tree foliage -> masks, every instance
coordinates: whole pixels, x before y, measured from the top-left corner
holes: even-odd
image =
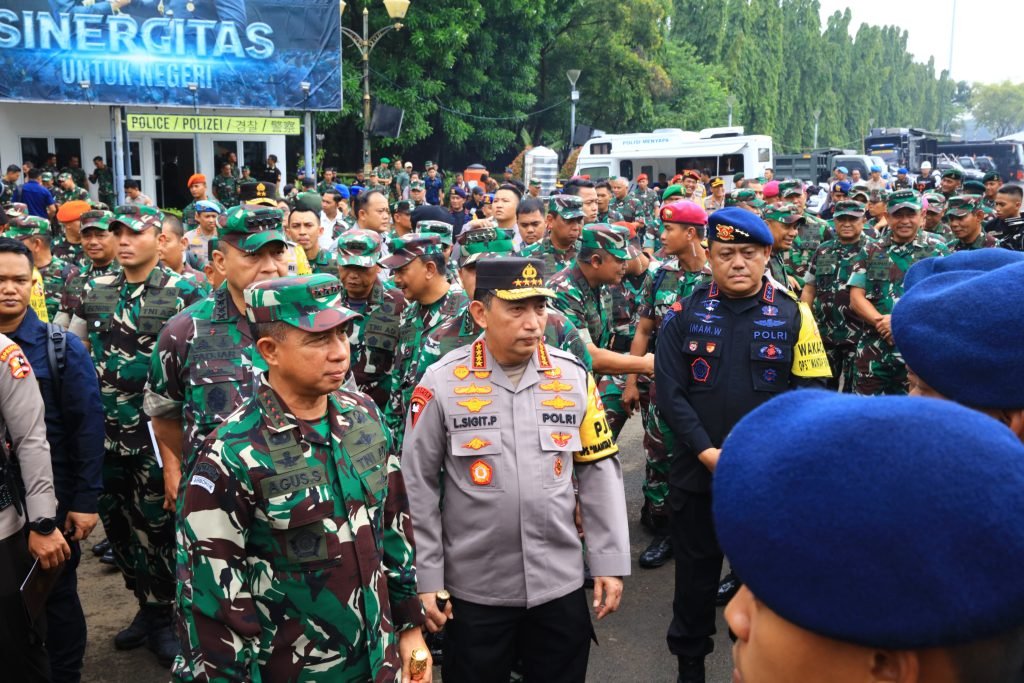
[[[986,127],[998,138],[1024,129],[1024,84],[1016,84],[1006,81],[998,84],[986,85],[980,84],[973,86],[972,97],[974,102],[973,113],[977,121]]]
[[[932,62],[918,63],[907,50],[907,33],[898,27],[863,24],[852,31],[850,10],[835,13],[822,25],[818,0],[634,0],[612,4],[595,0],[425,0],[413,0],[403,30],[383,37],[370,57],[373,99],[405,109],[404,125],[398,140],[374,140],[374,160],[384,152],[435,160],[450,168],[478,161],[507,162],[521,150],[523,140],[565,151],[569,141],[569,69],[580,69],[577,121],[614,133],[669,127],[689,129],[726,125],[728,95],[735,96],[734,123],[751,132],[773,135],[777,153],[808,149],[813,141],[814,111],[820,110],[819,145],[857,148],[870,126],[911,126],[948,131],[971,102],[971,88],[937,72]],[[353,168],[359,161],[362,118],[361,65],[357,51],[344,41],[344,107],[341,112],[319,115],[318,123],[334,156],[326,162]],[[996,130],[1024,128],[1021,86],[977,87],[975,115]],[[362,3],[351,2],[342,23],[361,33]],[[389,23],[380,3],[370,5],[371,33]]]

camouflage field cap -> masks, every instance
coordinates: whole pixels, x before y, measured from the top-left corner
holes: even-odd
[[[923,199],[927,204],[925,210],[930,213],[934,213],[943,214],[945,210],[946,200],[945,196],[937,192],[928,192],[923,194]]]
[[[782,203],[774,206],[769,205],[764,213],[764,219],[775,221],[786,224],[793,224],[801,221],[805,219],[799,207],[791,203]]]
[[[420,179],[416,179],[411,181],[409,186],[411,190],[425,190],[425,185],[424,181]]]
[[[239,200],[243,203],[272,206],[276,206],[276,188],[274,184],[251,179],[240,182],[238,186],[238,192]]]
[[[382,242],[379,234],[373,231],[362,229],[352,229],[341,234],[337,246],[337,262],[339,266],[355,266],[367,268],[376,266],[380,259],[382,248]]]
[[[9,217],[15,217],[20,215],[24,215],[28,213],[28,208],[26,204],[18,202],[11,202],[13,203],[6,204],[4,210],[5,214]]]
[[[779,182],[779,196],[783,198],[787,198],[795,196],[802,196],[805,190],[804,189],[803,182],[799,179],[788,179]]]
[[[611,224],[612,229],[625,238],[626,242],[626,250],[628,259],[632,260],[642,253],[640,248],[634,242],[636,241],[635,232],[635,224],[628,223],[624,221]]]
[[[73,180],[73,175],[69,172],[60,172],[57,178],[58,182],[62,182],[66,180]]]
[[[274,242],[287,243],[282,227],[283,213],[280,209],[248,204],[233,207],[218,219],[218,238],[247,253],[254,253],[267,244]]]
[[[391,240],[389,244],[392,255],[380,261],[380,265],[390,269],[401,268],[417,258],[424,256],[443,254],[440,237],[436,234],[425,234],[414,232],[401,237],[397,237]]]
[[[32,215],[23,215],[14,217],[5,233],[5,236],[17,239],[27,237],[44,236],[50,234],[50,224],[46,219]]]
[[[754,208],[760,209],[766,206],[764,200],[758,198],[756,193],[753,189],[745,188],[733,190],[729,197],[732,203],[727,202],[728,205],[746,204]]]
[[[459,267],[463,268],[477,263],[480,259],[488,256],[497,257],[513,254],[515,250],[513,230],[493,227],[485,227],[462,232],[458,237],[459,251]]]
[[[86,212],[81,215],[81,230],[94,229],[109,231],[110,227],[109,223],[113,219],[114,215],[111,211],[99,210],[94,209]]]
[[[120,205],[115,208],[113,218],[109,222],[110,229],[115,230],[117,225],[124,225],[134,232],[139,233],[153,227],[159,234],[162,228],[163,215],[161,211],[153,207],[133,205]]]
[[[860,202],[852,200],[844,200],[836,203],[833,216],[837,218],[844,216],[858,218],[862,218],[865,213],[865,206]]]
[[[581,232],[581,248],[602,249],[618,260],[624,261],[630,259],[628,250],[629,240],[628,230],[622,231],[609,224],[599,223],[584,226]]]
[[[886,202],[889,195],[889,191],[882,189],[875,189],[869,191],[867,198],[867,203],[873,203]]]
[[[46,171],[48,172],[43,172],[41,175],[41,180],[45,182],[52,182],[53,180],[53,174],[54,173]]]
[[[966,180],[961,187],[961,195],[983,196],[985,192],[984,182],[977,180]]]
[[[894,192],[890,195],[887,201],[887,211],[891,213],[904,208],[909,208],[915,211],[920,211],[922,207],[921,196],[915,191],[911,189],[902,189]]]
[[[971,195],[959,195],[951,197],[948,201],[945,212],[947,215],[959,217],[967,216],[976,211],[981,211],[981,203],[978,197]]]
[[[437,234],[443,246],[453,246],[453,228],[452,224],[446,222],[434,220],[421,220],[416,225],[416,231],[423,234]]]
[[[662,202],[668,201],[673,196],[683,197],[683,193],[684,187],[680,184],[675,184],[667,186],[662,195]]]
[[[391,210],[392,214],[403,213],[411,213],[413,209],[413,203],[409,200],[400,200],[392,204]]]
[[[948,178],[956,180],[963,180],[964,176],[963,171],[957,168],[950,168],[945,170],[941,174],[941,178]]]
[[[548,214],[552,213],[556,214],[565,220],[571,220],[584,217],[582,197],[574,195],[559,194],[551,196],[548,202]]]
[[[849,195],[850,199],[865,203],[867,202],[871,190],[865,182],[859,182],[852,185]]]
[[[316,192],[310,191],[307,191],[298,193],[290,203],[293,211],[301,211],[312,212],[316,214],[318,218],[322,210],[322,196]]]
[[[484,257],[477,262],[476,277],[476,291],[489,290],[494,292],[496,297],[508,301],[515,301],[533,297],[543,297],[552,298],[556,295],[552,290],[544,285],[544,265],[542,260],[519,257]]]
[[[362,316],[343,305],[343,288],[337,277],[327,274],[314,274],[306,276],[296,276],[274,279],[253,284],[244,290],[247,319],[253,323],[263,323],[282,322],[308,332],[325,332]]]
[[[540,187],[541,185],[541,181],[537,178],[532,176],[529,180],[529,186],[534,187]]]

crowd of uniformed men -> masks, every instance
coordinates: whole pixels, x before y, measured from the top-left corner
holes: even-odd
[[[957,619],[913,617],[880,624],[900,598],[872,594],[873,564],[852,598],[840,576],[886,546],[855,524],[837,527],[828,559],[783,540],[788,533],[826,534],[813,524],[874,506],[865,530],[906,502],[858,500],[838,477],[866,452],[837,453],[827,437],[857,415],[906,415],[906,457],[926,452],[940,469],[950,448],[974,458],[996,441],[1004,455],[1021,444],[990,420],[904,399],[848,399],[836,394],[942,394],[1001,419],[1020,436],[1023,401],[945,375],[983,343],[974,312],[1021,291],[1021,188],[990,174],[979,184],[948,172],[851,181],[838,168],[822,208],[812,214],[802,180],[732,177],[732,185],[690,169],[654,188],[648,178],[570,179],[545,197],[537,180],[446,181],[430,161],[421,177],[408,163],[383,159],[367,181],[338,185],[333,174],[280,187],[280,171],[257,181],[225,161],[211,185],[198,173],[187,181],[193,200],[181,214],[161,210],[131,182],[126,204],[114,207],[110,170],[95,160],[100,202],[92,201],[76,159],[51,185],[54,169],[11,166],[2,184],[0,261],[0,406],[9,436],[0,491],[0,651],[19,681],[78,681],[87,637],[75,576],[82,542],[101,519],[107,542],[94,550],[119,570],[138,603],[138,614],[113,640],[118,650],[147,646],[179,681],[430,681],[432,657],[442,654],[445,681],[584,681],[592,632],[590,606],[599,619],[618,609],[631,563],[617,436],[634,411],[641,414],[646,465],[640,521],[652,534],[638,565],[653,569],[675,559],[675,596],[667,640],[683,681],[703,681],[719,606],[737,594],[727,615],[752,680],[811,680],[799,673],[757,677],[779,664],[754,636],[760,597],[799,628],[867,648],[963,647],[1021,626],[980,597]],[[761,405],[791,388],[832,388],[778,409],[783,431],[773,431]],[[864,426],[861,448],[882,452],[905,436]],[[891,655],[876,680],[1005,680],[999,677],[910,678]],[[1003,539],[989,566],[1013,572],[1022,541]],[[871,483],[901,499],[935,501],[910,478],[906,483]],[[809,481],[832,497],[824,511],[787,467],[812,470]],[[1006,671],[1020,672],[1019,637],[1000,651]],[[926,555],[939,540],[910,537],[892,544]],[[737,575],[723,581],[716,520]],[[36,557],[36,601],[17,592]],[[1017,377],[1021,368],[999,367],[983,376],[995,385]],[[914,596],[924,604],[948,587],[936,578]],[[923,299],[898,330],[899,301]],[[851,614],[821,621],[833,599]],[[952,543],[974,536],[933,524]],[[1020,483],[1020,462],[994,479]],[[965,561],[965,583],[988,579]],[[957,276],[929,300],[926,285]],[[1013,340],[1022,316],[998,331]],[[902,566],[911,581],[932,569]],[[906,469],[888,456],[876,467]],[[795,552],[801,571],[786,573]],[[948,428],[958,418],[970,435]]]

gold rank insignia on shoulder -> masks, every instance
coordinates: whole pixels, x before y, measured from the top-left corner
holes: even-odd
[[[456,378],[462,380],[469,376],[470,372],[468,368],[464,365],[459,365],[454,368],[453,373]]]
[[[539,388],[544,391],[558,392],[571,390],[572,386],[555,379],[553,381],[539,385]]]
[[[488,440],[482,439],[478,437],[474,437],[472,440],[462,445],[464,448],[468,448],[474,450],[479,450],[483,448],[492,444],[492,442]]]
[[[553,367],[553,368],[544,372],[544,376],[550,379],[556,379],[562,377],[562,370],[558,367]]]
[[[491,373],[490,371],[476,371],[473,373],[476,378],[485,379],[489,377]]]
[[[493,402],[492,400],[486,399],[473,398],[457,402],[457,405],[467,408],[471,412],[480,412],[480,410]]]
[[[454,388],[454,393],[458,395],[490,394],[492,391],[492,387],[488,386],[479,386],[474,383],[467,386],[458,386]]]
[[[576,402],[566,399],[559,395],[557,395],[552,399],[541,401],[542,405],[550,407],[559,410],[576,406]]]

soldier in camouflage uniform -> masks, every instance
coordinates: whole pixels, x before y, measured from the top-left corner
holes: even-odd
[[[16,165],[9,165],[4,176],[0,181],[0,205],[5,205],[13,201],[18,192],[18,179],[21,173],[21,169]]]
[[[54,255],[67,263],[77,266],[83,265],[86,260],[81,239],[81,216],[91,209],[90,203],[79,200],[73,200],[65,203],[58,209],[56,217],[62,228],[62,233],[53,239],[51,248]]]
[[[613,196],[610,182],[606,180],[602,180],[595,184],[595,190],[597,197],[597,213],[596,220],[592,222],[610,224],[624,220],[621,214],[617,211],[609,207]],[[641,204],[643,212],[647,212],[646,211],[646,204]],[[643,214],[646,219],[646,213]]]
[[[964,179],[964,174],[959,168],[948,168],[941,173],[940,179],[939,192],[944,196],[947,201],[953,197],[961,193],[960,189]]]
[[[57,314],[53,319],[54,323],[66,327],[70,324],[72,312],[80,306],[86,284],[92,279],[102,275],[115,274],[121,269],[115,257],[117,246],[117,239],[110,233],[109,222],[114,215],[111,211],[92,210],[81,215],[81,238],[85,256],[84,265],[71,267],[61,296]]]
[[[475,276],[477,262],[482,258],[495,258],[514,255],[513,231],[508,229],[484,227],[462,232],[459,237],[459,275],[468,299],[472,299],[475,292]],[[444,323],[428,335],[424,347],[423,361],[424,370],[451,351],[472,344],[483,332],[466,307],[458,316]],[[576,328],[563,314],[554,310],[548,310],[544,343],[568,352],[580,360],[589,370],[591,366],[591,357]]]
[[[976,196],[954,196],[949,200],[946,210],[946,215],[955,238],[947,243],[947,247],[953,252],[995,247],[997,243],[995,236],[990,233],[984,232],[982,225],[985,215],[981,203],[981,198]]]
[[[795,240],[806,221],[795,204],[784,203],[766,207],[765,219],[773,235],[772,253],[768,266],[771,277],[783,288],[798,295],[803,282],[796,274],[793,252]]]
[[[853,259],[849,282],[851,309],[867,323],[857,345],[853,392],[861,395],[902,394],[907,393],[907,371],[901,355],[893,345],[890,320],[893,307],[902,295],[904,275],[913,263],[931,257],[949,254],[944,245],[927,241],[919,232],[923,221],[920,195],[912,190],[901,190],[890,194],[887,204],[889,231],[886,236],[861,250]]]
[[[805,219],[805,230],[810,231],[810,235],[816,235],[818,243],[836,237],[827,222],[810,212],[807,208],[807,197],[803,182],[797,178],[779,182],[779,191],[780,201],[795,204]],[[809,242],[814,240],[808,237]]]
[[[185,226],[189,229],[195,229],[198,224],[195,207],[196,201],[208,201],[207,192],[207,182],[204,174],[197,173],[190,176],[188,183],[188,189],[193,199],[182,211],[182,220]]]
[[[317,184],[316,189],[317,194],[323,196],[330,190],[335,190],[335,184],[337,183],[335,170],[332,168],[327,168],[324,172],[322,181]]]
[[[5,235],[19,240],[32,252],[34,266],[41,276],[43,282],[48,320],[53,320],[58,311],[61,295],[65,288],[65,284],[70,276],[73,266],[52,255],[50,247],[51,241],[49,221],[35,216],[22,216],[13,220]]]
[[[94,171],[89,177],[89,181],[97,185],[99,201],[108,207],[113,207],[117,204],[116,197],[116,193],[114,187],[114,178],[112,169],[108,167],[102,157],[98,156],[93,159],[94,165]]]
[[[464,291],[459,275],[459,269],[458,264],[452,258],[454,246],[453,237],[453,224],[444,221],[434,220],[419,220],[416,225],[416,232],[423,234],[436,234],[439,238],[446,261],[446,277],[455,291]]]
[[[320,241],[323,231],[320,221],[322,199],[319,194],[312,192],[303,192],[296,197],[286,225],[286,234],[289,239],[303,249],[305,256],[313,272],[337,276],[338,268],[335,254],[321,248]]]
[[[66,202],[78,200],[87,202],[91,199],[88,191],[76,184],[73,175],[67,172],[63,172],[58,177],[58,189],[54,194],[55,200],[59,206]]]
[[[390,193],[393,177],[390,163],[390,159],[386,157],[382,157],[378,166],[373,171],[376,175],[382,187],[386,197],[391,197]]]
[[[707,213],[692,201],[677,200],[663,205],[659,213],[659,222],[663,227],[661,239],[666,258],[647,281],[638,301],[636,328],[630,351],[633,356],[640,357],[655,350],[658,330],[665,312],[678,300],[688,298],[696,286],[710,282],[710,271],[707,266],[706,251],[701,243],[706,235]],[[646,457],[645,477],[643,486],[644,502],[641,512],[641,522],[653,532],[654,538],[638,559],[640,566],[646,568],[660,567],[673,556],[669,531],[669,512],[667,508],[669,461],[673,446],[673,434],[656,408],[656,388],[652,379],[647,384],[647,401],[640,389],[642,378],[630,373],[626,378],[622,401],[628,411],[639,406],[644,416],[644,446]]]
[[[864,322],[850,310],[850,293],[848,287],[854,257],[874,242],[864,232],[865,207],[857,201],[838,201],[834,210],[837,238],[822,243],[813,256],[806,275],[801,301],[811,306],[819,328],[832,371],[832,378],[828,382],[831,388],[851,392],[857,343],[864,329]]]
[[[209,257],[209,243],[217,237],[218,226],[224,215],[224,208],[215,200],[198,200],[192,204],[194,220],[197,226],[183,234],[187,250],[186,260],[199,268],[205,267]]]
[[[634,196],[640,201],[643,208],[644,222],[649,225],[656,217],[658,212],[659,198],[659,192],[649,187],[649,179],[646,173],[642,173],[637,177],[636,186],[633,192]]]
[[[73,180],[77,186],[88,191],[89,187],[89,182],[85,172],[81,165],[79,157],[75,156],[71,156],[68,161],[68,166],[62,169],[61,173],[67,173],[71,175]]]
[[[408,304],[400,289],[384,286],[378,276],[382,268],[378,263],[382,254],[382,242],[379,234],[370,230],[354,229],[343,233],[338,242],[337,258],[343,287],[343,304],[361,315],[354,323],[349,337],[352,373],[359,390],[370,396],[382,411],[388,403],[387,383],[393,367],[399,338],[399,330],[402,314]]]
[[[404,431],[405,420],[412,392],[422,373],[420,366],[427,335],[445,322],[456,317],[469,303],[465,292],[453,290],[445,277],[446,262],[438,235],[412,234],[392,240],[390,244],[391,256],[382,260],[381,265],[392,270],[395,282],[410,303],[402,313],[394,367],[388,379],[387,391],[390,395],[385,417],[397,444],[401,444]]]
[[[923,194],[923,200],[927,204],[924,209],[924,221],[922,231],[925,237],[933,240],[937,239],[947,243],[955,238],[946,218],[946,197],[938,192],[928,192]]]
[[[244,289],[254,283],[287,276],[286,240],[281,227],[282,212],[277,209],[248,205],[229,209],[223,226],[219,226],[217,243],[211,265],[225,280],[223,284],[186,311],[171,318],[162,330],[150,361],[144,406],[145,412],[151,419],[164,463],[165,477],[186,481],[203,440],[251,395],[255,372],[267,369],[262,359],[254,350],[251,328],[244,317]],[[169,480],[166,495],[170,505],[181,494],[181,485]]]
[[[882,233],[887,229],[886,204],[889,192],[884,190],[870,190],[866,202],[866,214],[867,219],[864,224],[864,234],[871,239],[876,239],[882,236]]]
[[[206,443],[184,489],[182,513],[185,544],[179,559],[190,580],[179,584],[178,600],[183,651],[173,670],[176,680],[351,681],[399,681],[413,649],[426,647],[420,629],[425,620],[417,595],[408,498],[396,455],[378,408],[366,395],[342,387],[349,363],[346,330],[357,314],[341,305],[341,284],[332,276],[322,274],[263,282],[245,290],[247,320],[254,326],[257,350],[269,368],[252,397]]]
[[[230,163],[226,162],[221,167],[221,172],[215,177],[212,188],[214,196],[226,209],[239,205],[238,184],[238,180],[232,171],[232,167]]]
[[[117,649],[131,649],[147,643],[164,666],[169,666],[178,649],[170,623],[175,583],[173,568],[174,526],[172,514],[165,506],[165,480],[143,416],[143,394],[151,356],[161,329],[168,319],[196,301],[198,293],[189,282],[159,264],[158,237],[161,227],[161,213],[149,207],[121,206],[109,224],[118,244],[121,272],[99,276],[87,284],[80,305],[74,310],[69,330],[87,342],[98,373],[106,423],[106,458],[104,464],[104,492],[100,498],[100,515],[118,567],[141,607],[132,624],[114,637]]]
[[[572,195],[554,195],[549,200],[546,218],[547,228],[544,236],[540,241],[523,248],[521,256],[540,259],[544,262],[544,274],[549,280],[562,270],[569,266],[577,254],[580,235],[584,220],[583,203],[580,197]]]
[[[609,210],[617,212],[624,221],[633,222],[645,225],[645,209],[639,199],[634,195],[629,194],[629,183],[627,179],[618,176],[609,182],[614,196],[609,205]]]

